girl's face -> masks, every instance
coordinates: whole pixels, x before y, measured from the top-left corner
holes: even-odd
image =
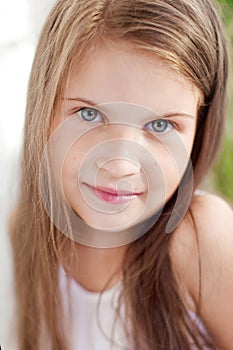
[[[132,44],[107,42],[90,53],[82,65],[77,62],[77,71],[70,75],[63,97],[61,110],[55,117],[52,123],[52,132],[63,122],[71,122],[71,130],[78,129],[77,139],[72,139],[65,153],[62,169],[62,186],[66,200],[71,208],[90,226],[105,230],[126,228],[149,218],[161,208],[176,190],[187,165],[192,148],[195,133],[197,112],[200,94],[192,84],[157,56],[137,50]]]

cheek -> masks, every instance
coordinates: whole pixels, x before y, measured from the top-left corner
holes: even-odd
[[[163,148],[162,150],[160,149],[161,152],[156,152],[156,160],[158,169],[161,173],[163,177],[164,181],[165,189],[164,189],[166,194],[169,194],[176,188],[180,181],[180,176],[179,171],[176,160],[175,160],[169,152],[169,151]]]
[[[175,190],[179,184],[188,164],[190,157],[192,147],[192,143],[187,137],[187,141],[180,138],[174,138],[173,140],[169,138],[160,142],[158,141],[154,142],[153,147],[151,144],[150,149],[153,154],[155,160],[157,164],[158,171],[162,174],[163,178],[164,178],[165,190],[167,194],[171,194]]]
[[[62,170],[62,182],[64,187],[67,183],[70,186],[76,186],[78,182],[78,176],[80,168],[85,157],[88,151],[88,146],[86,142],[81,142],[79,141],[70,147],[69,151],[67,153],[63,163]]]
[[[95,178],[98,173],[96,166],[95,148],[99,141],[95,134],[82,137],[71,146],[67,152],[63,163],[62,170],[62,180],[63,192],[66,194],[73,195],[73,194],[77,195],[76,191],[80,189],[80,184],[83,180],[88,183],[93,183],[93,177]]]
[[[63,163],[61,177],[61,182],[63,195],[65,200],[71,208],[75,208],[75,207],[82,199],[79,180],[79,175],[80,167],[82,166],[82,162],[85,156],[83,148],[79,145],[75,144],[68,151]]]

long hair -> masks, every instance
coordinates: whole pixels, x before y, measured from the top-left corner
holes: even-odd
[[[50,220],[43,206],[39,191],[39,171],[42,154],[47,142],[52,118],[58,109],[69,73],[75,66],[81,64],[90,50],[102,39],[123,41],[132,43],[141,50],[155,54],[167,62],[198,88],[203,97],[203,104],[199,107],[196,133],[191,157],[194,174],[194,191],[213,162],[217,152],[223,129],[224,123],[228,69],[228,50],[219,14],[211,0],[59,0],[51,11],[43,28],[33,63],[29,84],[22,156],[21,186],[13,225],[10,233],[13,247],[17,309],[19,350],[39,350],[39,339],[41,335],[41,324],[43,320],[52,349],[69,350],[67,335],[60,322],[62,311],[58,275],[59,254],[65,249],[72,249],[72,241],[64,240]],[[179,285],[172,267],[169,251],[173,234],[165,234],[165,229],[176,200],[177,193],[173,194],[156,224],[142,237],[130,244],[124,258],[123,269],[123,288],[119,301],[124,301],[131,327],[132,348],[145,350],[166,349],[191,349],[190,338],[198,350],[206,343],[213,350],[214,344],[195,328],[183,302]]]

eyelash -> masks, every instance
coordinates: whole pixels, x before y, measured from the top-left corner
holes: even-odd
[[[154,133],[161,134],[169,133],[173,131],[174,129],[179,130],[179,129],[176,123],[173,122],[162,118],[160,119],[153,120],[145,124],[144,128],[146,130],[148,130]],[[77,110],[76,110],[74,114],[78,116],[81,119],[86,122],[89,122],[94,123],[103,121],[105,119],[102,115],[97,109],[90,107],[83,107]],[[96,117],[93,118],[95,119],[89,120],[85,120],[79,113],[85,110],[90,110],[96,112],[97,117],[99,115],[101,120],[96,120]],[[151,126],[151,128],[145,128],[145,126],[151,125],[152,123],[156,123],[157,122],[166,122],[167,127],[169,127],[169,131],[157,131]]]
[[[83,107],[75,111],[75,114],[79,116],[80,118],[81,119],[82,119],[87,122],[96,122],[103,121],[105,119],[102,115],[97,109],[90,107]],[[97,112],[97,115],[98,113],[101,117],[100,116],[101,120],[98,121],[94,120],[95,121],[90,120],[86,120],[82,118],[82,117],[78,115],[78,113],[83,111],[86,110],[91,110]]]

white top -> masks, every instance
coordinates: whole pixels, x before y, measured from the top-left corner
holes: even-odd
[[[67,334],[71,334],[71,350],[112,350],[127,349],[127,343],[123,325],[124,317],[124,309],[120,310],[121,317],[119,321],[118,318],[115,327],[114,340],[115,344],[111,347],[111,341],[113,335],[115,312],[117,308],[117,300],[122,286],[120,282],[111,288],[103,292],[102,296],[99,303],[99,310],[98,307],[98,303],[101,293],[88,291],[80,285],[72,278],[68,276],[62,268],[60,268],[60,287],[62,292],[65,315],[65,320],[68,320],[69,309],[67,293],[70,293],[71,299],[71,306],[70,310],[72,319],[71,320],[71,324],[65,324]],[[98,318],[100,322],[98,324]]]
[[[111,288],[103,292],[99,306],[99,313],[98,310],[98,302],[100,293],[96,292],[91,292],[87,290],[80,285],[73,279],[66,274],[62,267],[60,267],[60,285],[63,297],[63,302],[65,314],[65,325],[67,334],[70,334],[71,348],[73,350],[117,350],[121,349],[130,350],[129,343],[127,340],[122,321],[124,321],[124,309],[121,309],[120,313],[121,317],[120,320],[117,319],[115,331],[113,338],[112,330],[114,329],[114,323],[115,311],[117,307],[117,299],[122,286],[121,282]],[[68,301],[66,288],[67,288],[69,281],[70,285],[71,306],[70,310],[72,319],[70,324],[67,323],[69,311]],[[202,322],[196,315],[194,312],[190,311],[191,317],[196,321],[197,325],[207,333]],[[114,339],[114,343],[111,348],[111,338]],[[98,325],[98,314],[100,323]]]

